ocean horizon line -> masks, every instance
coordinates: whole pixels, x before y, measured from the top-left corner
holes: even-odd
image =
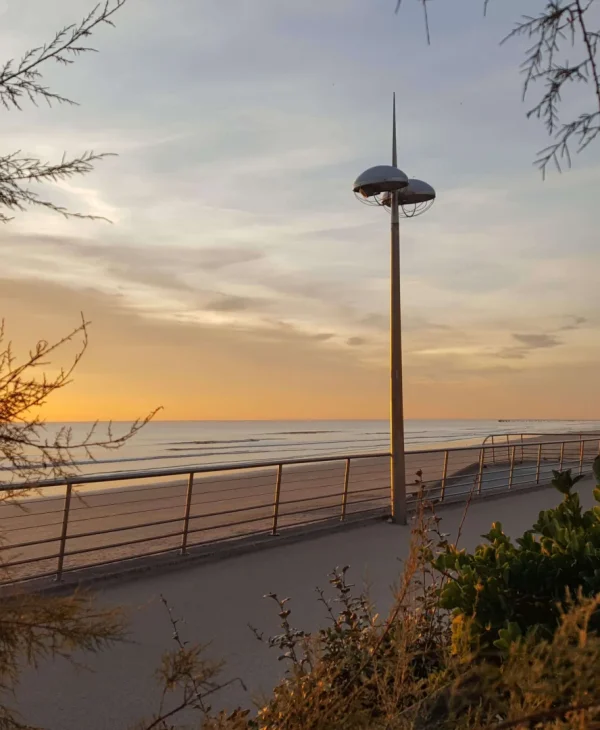
[[[271,418],[239,419],[168,419],[156,418],[152,419],[151,423],[288,423],[292,422],[303,423],[362,422],[366,423],[389,422],[389,417],[382,418]],[[445,421],[452,422],[489,422],[504,423],[559,422],[566,423],[585,422],[597,423],[599,419],[587,418],[555,418],[551,417],[543,418],[485,418],[421,417],[406,417],[404,421],[441,422]],[[43,424],[67,424],[122,423],[126,424],[136,422],[135,418],[130,419],[84,419],[46,420]]]

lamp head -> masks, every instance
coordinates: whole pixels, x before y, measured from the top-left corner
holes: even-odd
[[[436,196],[434,188],[424,181],[417,179],[409,179],[408,185],[401,190],[398,195],[400,205],[426,203],[434,200]]]
[[[380,165],[368,169],[361,174],[355,181],[353,185],[353,190],[356,196],[364,202],[375,204],[381,204],[380,196],[400,191],[408,186],[408,179],[405,173],[395,166],[389,165]]]
[[[409,179],[408,185],[398,192],[398,205],[401,216],[406,217],[414,217],[423,213],[431,207],[436,197],[435,189],[424,181],[417,179]],[[386,193],[382,198],[382,206],[391,207],[391,193]]]

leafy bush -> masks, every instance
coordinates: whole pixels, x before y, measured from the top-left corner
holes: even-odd
[[[285,677],[262,703],[255,718],[239,709],[230,714],[224,712],[204,718],[203,730],[411,730],[501,730],[524,727],[583,730],[597,730],[600,717],[600,636],[588,630],[590,621],[598,609],[600,597],[572,601],[560,616],[557,627],[550,640],[541,640],[532,634],[510,644],[501,662],[472,661],[472,654],[451,654],[443,631],[438,635],[440,612],[423,612],[402,589],[388,620],[380,622],[366,605],[364,596],[351,597],[345,571],[332,574],[343,610],[332,618],[333,630],[324,629],[311,636],[290,627],[288,602],[277,600],[283,632],[268,642],[285,652],[279,657],[291,662]],[[414,657],[419,656],[419,636],[424,634],[438,637],[437,661],[415,671]],[[350,603],[358,609],[353,617],[341,618]]]
[[[449,624],[443,611],[439,610],[433,570],[422,557],[435,543],[435,536],[423,523],[414,531],[412,548],[392,611],[384,621],[376,614],[365,595],[356,593],[347,579],[347,568],[334,571],[329,578],[336,597],[329,601],[320,590],[319,598],[329,619],[326,627],[311,635],[292,627],[287,599],[269,596],[276,602],[283,632],[268,640],[269,645],[280,651],[279,658],[289,664],[286,678],[276,686],[271,697],[263,703],[255,721],[249,721],[248,727],[287,730],[303,728],[367,727],[371,723],[382,723],[397,711],[407,709],[423,700],[427,690],[448,681],[448,664],[450,657],[450,639]]]
[[[448,544],[433,563],[447,579],[440,590],[440,606],[454,611],[453,632],[455,641],[462,640],[467,629],[469,642],[484,649],[494,647],[506,651],[514,639],[531,631],[541,638],[550,638],[559,624],[561,607],[572,595],[595,596],[600,590],[600,505],[584,512],[577,493],[572,488],[581,477],[573,477],[569,471],[554,473],[553,485],[565,496],[556,508],[540,512],[537,522],[514,543],[504,532],[500,523],[496,521],[487,535],[483,536],[488,542],[479,546],[472,554]],[[594,493],[596,501],[600,502],[600,488],[595,488]],[[598,614],[591,620],[594,627],[598,626]],[[600,468],[598,459],[594,467]]]
[[[330,582],[336,594],[332,602],[318,593],[329,617],[329,625],[311,635],[292,626],[289,600],[272,594],[281,623],[281,632],[267,641],[288,665],[285,676],[259,704],[256,715],[240,710],[205,715],[203,730],[452,730],[506,730],[513,727],[595,730],[600,726],[600,635],[592,628],[599,612],[600,596],[594,588],[594,544],[597,548],[598,508],[584,513],[572,489],[578,479],[567,472],[555,474],[554,484],[565,496],[558,508],[541,513],[535,526],[513,546],[497,524],[488,535],[491,545],[481,546],[471,555],[458,551],[439,530],[440,519],[423,508],[413,532],[411,549],[393,608],[385,620],[379,617],[365,595],[354,593],[346,568],[333,572]],[[492,639],[502,651],[480,652],[481,641],[489,646]],[[453,596],[473,596],[472,601],[452,605]],[[448,607],[455,611],[453,637]],[[450,555],[455,559],[450,568],[444,565]]]

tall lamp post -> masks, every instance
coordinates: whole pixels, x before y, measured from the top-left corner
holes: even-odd
[[[400,271],[400,252],[399,219],[418,216],[429,209],[435,200],[436,194],[433,188],[423,181],[409,178],[397,166],[396,109],[394,93],[393,103],[392,165],[375,166],[365,171],[354,181],[353,190],[357,198],[365,203],[389,208],[391,213],[391,266],[390,341],[391,377],[390,390],[391,512],[393,521],[406,525],[406,488],[402,361]]]

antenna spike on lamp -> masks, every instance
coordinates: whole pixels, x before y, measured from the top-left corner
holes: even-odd
[[[408,176],[397,167],[396,124],[395,93],[393,100],[393,123],[392,146],[392,165],[379,165],[366,170],[354,181],[353,190],[355,195],[360,201],[370,205],[386,205],[385,201],[394,193],[402,189],[408,185]]]
[[[393,96],[393,124],[392,147],[392,165],[397,168],[397,143],[396,120],[396,96],[394,91]]]

